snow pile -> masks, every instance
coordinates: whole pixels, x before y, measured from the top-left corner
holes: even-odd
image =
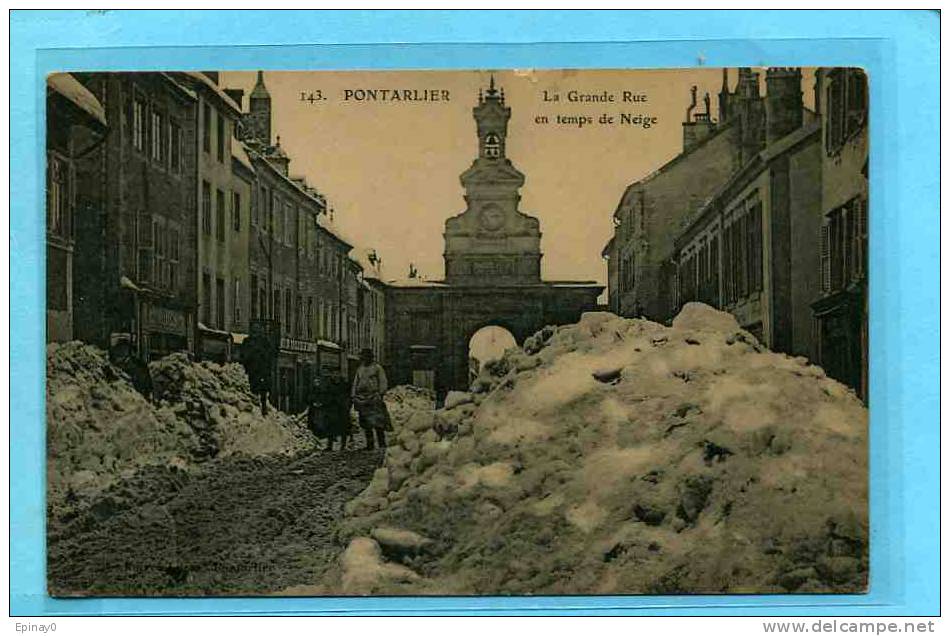
[[[97,348],[77,342],[50,344],[47,349],[46,409],[47,413],[47,494],[51,509],[56,509],[67,500],[88,496],[103,490],[119,479],[148,464],[183,466],[198,446],[198,438],[187,424],[166,412],[156,411],[148,401],[132,387],[127,376],[109,362],[105,354]]]
[[[144,467],[152,466],[184,471],[212,458],[233,456],[294,455],[314,449],[314,439],[304,425],[273,409],[263,418],[242,366],[192,362],[185,353],[174,354],[151,364],[154,404],[134,389],[126,373],[110,363],[105,353],[93,346],[75,342],[47,346],[47,489],[51,511],[58,511],[69,502],[81,501],[104,491],[118,481],[127,480]]]
[[[400,385],[391,388],[386,392],[384,399],[391,418],[394,430],[398,432],[403,429],[408,421],[415,413],[434,410],[435,395],[431,390],[410,385]]]
[[[315,440],[305,425],[305,421],[297,419],[271,408],[266,416],[262,416],[258,399],[251,393],[247,376],[242,366],[235,363],[221,365],[211,362],[193,363],[186,353],[175,353],[150,364],[155,398],[162,410],[169,410],[192,427],[201,441],[200,456],[211,457],[225,457],[233,455],[294,455],[315,449]]]
[[[601,313],[588,313],[575,325],[543,330],[484,369],[469,393],[450,393],[442,411],[420,410],[409,416],[367,489],[348,504],[340,538],[348,542],[339,581],[329,582],[349,594],[483,594],[855,592],[866,588],[868,556],[867,485],[867,411],[852,392],[803,359],[768,352],[730,316],[699,304],[688,304],[670,327]]]

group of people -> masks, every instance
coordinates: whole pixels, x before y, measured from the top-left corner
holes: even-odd
[[[360,427],[365,434],[366,448],[386,447],[386,432],[393,430],[390,417],[383,398],[388,386],[384,370],[374,359],[373,350],[363,349],[360,356],[360,364],[356,370],[352,383],[348,383],[340,373],[315,377],[311,387],[309,400],[308,421],[311,431],[319,438],[328,440],[327,450],[332,450],[338,441],[340,450],[344,449],[351,434],[350,410],[355,407]]]

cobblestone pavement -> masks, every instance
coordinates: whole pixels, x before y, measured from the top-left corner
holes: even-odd
[[[293,585],[316,583],[342,550],[335,540],[335,523],[343,513],[343,505],[366,486],[383,457],[376,451],[361,450],[331,453],[319,452],[294,460],[271,458],[219,460],[196,476],[172,467],[156,467],[140,473],[109,491],[93,504],[48,521],[48,576],[50,593],[59,596],[96,595],[246,595],[271,593]]]

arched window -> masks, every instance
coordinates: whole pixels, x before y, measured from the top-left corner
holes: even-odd
[[[485,138],[485,156],[489,158],[496,158],[500,156],[500,137],[495,133],[488,133]]]

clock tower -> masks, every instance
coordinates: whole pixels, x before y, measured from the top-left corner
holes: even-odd
[[[540,231],[538,219],[519,212],[520,189],[525,179],[506,156],[506,142],[511,109],[505,105],[504,89],[496,89],[493,75],[488,89],[479,91],[478,103],[473,109],[478,141],[478,154],[472,165],[459,178],[465,190],[466,211],[445,221],[445,281],[453,285],[528,285],[540,283]]]

